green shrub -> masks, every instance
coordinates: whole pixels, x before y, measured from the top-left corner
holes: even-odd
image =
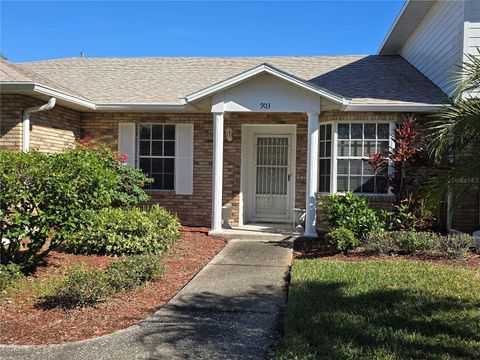
[[[118,262],[111,264],[107,267],[107,275],[109,284],[115,292],[124,291],[139,286],[148,281],[154,280],[162,276],[164,271],[164,266],[159,260],[157,256],[149,255],[135,255],[137,256],[132,256]]]
[[[342,227],[351,231],[352,231],[357,238],[361,238],[367,235],[368,233],[381,230],[383,226],[374,210],[370,208],[365,198],[353,194],[349,192],[343,195],[332,195],[326,203],[325,210],[325,215],[331,227],[335,228]]]
[[[69,269],[64,279],[53,288],[52,293],[44,298],[48,305],[54,307],[70,308],[91,306],[99,302],[105,301],[113,291],[108,282],[108,278],[103,270],[95,269],[88,269],[81,265],[77,265]]]
[[[117,183],[113,189],[112,201],[111,206],[116,207],[130,207],[149,200],[149,196],[145,192],[143,188],[146,183],[153,182],[142,171],[131,166],[125,163],[127,159],[126,154],[120,154],[114,151],[107,145],[99,143],[90,137],[87,137],[76,142],[77,148],[83,149],[97,154],[101,154],[105,160],[108,167],[116,173],[117,177]]]
[[[371,233],[364,238],[363,245],[367,250],[379,253],[390,253],[409,254],[418,250],[425,250],[429,249],[437,235],[433,233],[409,231],[392,231],[386,232],[382,231],[382,232]]]
[[[108,167],[106,159],[99,154],[85,149],[70,149],[63,153],[49,154],[32,151],[27,153],[10,151],[3,149],[0,153],[0,238],[10,239],[9,244],[0,246],[0,263],[5,264],[12,262],[28,267],[33,267],[52,250],[74,234],[82,230],[91,218],[91,212],[111,204],[118,178],[114,171]]]
[[[341,227],[336,229],[335,229],[326,234],[326,239],[327,243],[339,251],[347,253],[349,249],[350,250],[359,246],[359,242],[352,231],[345,228]]]
[[[409,254],[419,250],[428,251],[447,258],[466,258],[469,248],[474,245],[473,237],[467,234],[453,234],[445,235],[429,232],[401,231],[391,231],[389,232],[382,232],[372,233],[367,236],[363,243],[365,249],[373,252],[386,254],[390,253]]]
[[[6,289],[15,282],[15,281],[23,276],[23,273],[21,272],[21,268],[18,264],[11,263],[7,265],[1,265],[0,263],[0,292]]]
[[[450,234],[446,236],[441,236],[439,240],[435,244],[434,249],[439,253],[448,258],[466,258],[468,253],[469,249],[475,246],[474,240],[472,236],[467,234]]]
[[[116,256],[139,254],[156,254],[167,250],[179,239],[179,223],[177,218],[158,205],[154,205],[149,211],[144,211],[137,208],[125,209],[106,208],[101,210],[93,217],[91,226],[83,232],[77,234],[66,244],[66,248],[74,253],[89,254],[98,254]]]

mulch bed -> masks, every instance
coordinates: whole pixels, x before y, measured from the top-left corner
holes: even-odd
[[[39,300],[32,297],[30,291],[32,284],[46,282],[64,272],[67,267],[80,262],[92,267],[103,268],[117,259],[103,256],[83,256],[54,252],[48,257],[46,265],[38,269],[33,278],[25,279],[25,290],[10,294],[5,298],[0,298],[0,344],[50,344],[87,339],[110,333],[125,328],[146,318],[167,302],[180,290],[225,246],[225,240],[206,236],[209,229],[183,227],[181,239],[165,259],[165,275],[159,280],[133,290],[115,295],[106,302],[93,307],[70,310],[57,309],[42,309]]]
[[[368,261],[391,260],[397,260],[402,259],[409,260],[432,263],[438,263],[448,265],[471,266],[480,266],[480,254],[470,253],[466,259],[448,259],[422,252],[406,255],[374,255],[362,250],[358,250],[350,251],[348,254],[338,253],[326,243],[323,238],[316,239],[306,238],[298,238],[294,244],[294,259],[315,259],[317,258],[332,259],[347,261]]]

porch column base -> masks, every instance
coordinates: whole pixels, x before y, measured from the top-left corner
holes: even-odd
[[[318,182],[318,163],[319,151],[318,147],[319,135],[319,128],[318,117],[319,113],[308,113],[308,132],[307,155],[307,173],[306,196],[306,205],[305,230],[304,237],[317,237],[316,221],[317,215],[316,216],[317,200],[316,198]]]

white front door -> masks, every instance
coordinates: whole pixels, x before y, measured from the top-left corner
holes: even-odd
[[[253,219],[258,220],[289,221],[290,217],[291,209],[290,203],[291,181],[291,162],[292,140],[290,135],[256,135],[255,138],[253,182]]]

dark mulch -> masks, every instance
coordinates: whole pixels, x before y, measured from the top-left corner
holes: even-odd
[[[164,260],[166,271],[164,276],[159,280],[133,290],[115,295],[106,302],[93,307],[70,310],[54,309],[41,309],[38,305],[38,284],[47,284],[60,275],[70,266],[77,263],[84,263],[90,267],[103,268],[117,259],[104,256],[90,256],[74,255],[56,252],[50,254],[45,265],[39,268],[35,274],[25,279],[23,288],[0,299],[0,344],[52,344],[86,339],[110,333],[127,327],[146,318],[167,302],[193,278],[225,245],[225,239],[207,237],[208,228],[199,228],[183,227],[181,239]]]
[[[480,266],[480,255],[472,252],[466,259],[448,259],[423,252],[418,252],[413,254],[403,255],[376,255],[361,249],[352,251],[347,254],[338,253],[326,243],[321,235],[319,239],[305,238],[299,237],[294,244],[294,259],[314,259],[318,258],[333,259],[348,261],[368,261],[391,260],[397,260],[402,259],[433,263],[440,263],[448,265],[473,266]]]

